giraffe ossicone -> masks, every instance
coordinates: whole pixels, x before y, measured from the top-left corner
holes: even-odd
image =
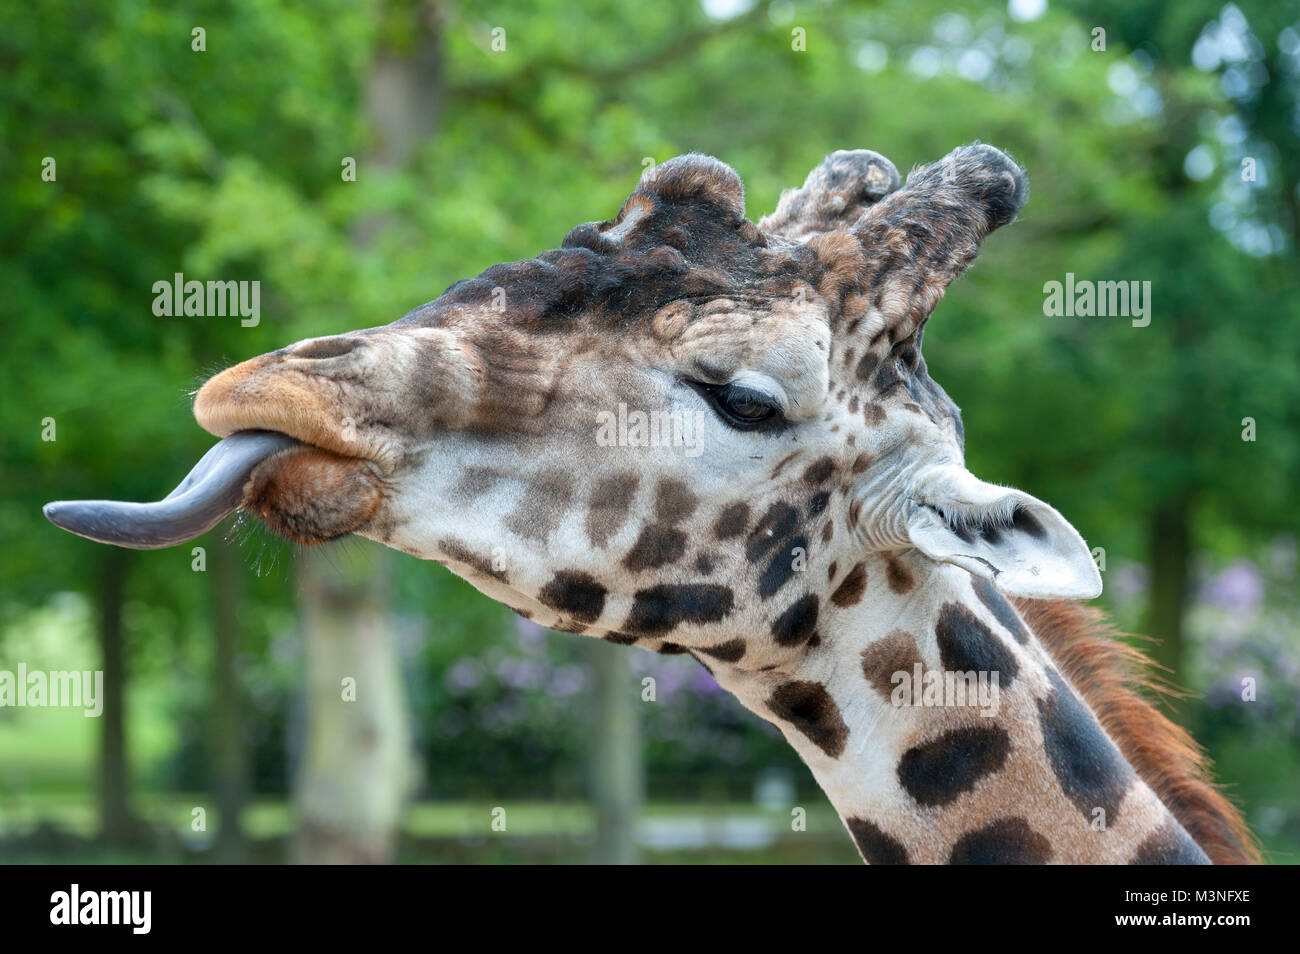
[[[1096,597],[1102,580],[1080,535],[1054,508],[1024,492],[983,482],[965,468],[961,412],[927,371],[920,344],[928,316],[991,231],[1014,220],[1028,196],[1025,173],[1002,151],[977,143],[913,171],[903,183],[892,162],[869,150],[834,152],[757,224],[747,219],[741,178],[719,160],[691,153],[647,169],[615,219],[573,228],[556,251],[490,268],[389,325],[301,342],[221,371],[198,391],[193,412],[202,427],[235,446],[219,481],[199,468],[182,496],[204,515],[158,511],[51,505],[51,520],[92,538],[130,546],[169,545],[207,522],[215,508],[240,506],[289,539],[313,544],[352,532],[447,566],[490,596],[545,626],[665,652],[690,652],[749,708],[777,725],[809,765],[869,862],[1204,862],[1207,857],[1149,781],[1132,767],[1009,598]],[[997,713],[952,704],[897,706],[892,687],[927,670],[998,682]],[[252,457],[248,433],[273,434]]]

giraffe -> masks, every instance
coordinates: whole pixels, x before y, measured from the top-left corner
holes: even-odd
[[[1029,194],[1024,170],[999,149],[975,142],[901,178],[892,162],[870,150],[834,151],[757,224],[746,217],[741,178],[719,159],[691,153],[647,169],[615,219],[574,227],[556,251],[490,268],[389,325],[302,341],[219,372],[196,391],[194,416],[221,441],[162,503],[64,502],[45,507],[53,523],[96,540],[134,547],[168,546],[195,537],[238,507],[302,545],[355,533],[449,568],[486,594],[546,627],[666,653],[689,653],[747,708],[777,727],[806,763],[867,863],[1202,863],[1258,860],[1252,835],[1212,782],[1196,744],[1135,693],[1137,655],[1109,636],[1094,612],[1071,602],[1099,596],[1102,579],[1081,536],[1056,509],[1022,491],[985,482],[965,468],[961,412],[928,372],[920,349],[927,318],[991,231],[1014,220]]]

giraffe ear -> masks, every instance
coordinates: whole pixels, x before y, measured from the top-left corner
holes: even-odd
[[[907,532],[912,544],[934,560],[955,565],[992,582],[1004,594],[1018,597],[1092,599],[1102,592],[1101,576],[1081,535],[1055,508],[1021,491],[981,481],[960,465],[933,466],[921,474],[908,495]]]

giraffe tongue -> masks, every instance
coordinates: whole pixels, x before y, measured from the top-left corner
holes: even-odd
[[[136,503],[101,500],[52,502],[43,507],[44,515],[56,526],[95,541],[135,549],[158,549],[186,542],[213,527],[242,504],[245,484],[254,468],[273,453],[300,443],[287,435],[266,431],[243,431],[222,439],[205,454],[171,494],[157,503]]]

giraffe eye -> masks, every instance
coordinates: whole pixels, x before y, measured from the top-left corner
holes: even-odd
[[[724,422],[735,428],[748,429],[779,423],[782,418],[781,411],[773,398],[763,392],[738,384],[715,385],[698,382],[690,382],[711,404]]]

